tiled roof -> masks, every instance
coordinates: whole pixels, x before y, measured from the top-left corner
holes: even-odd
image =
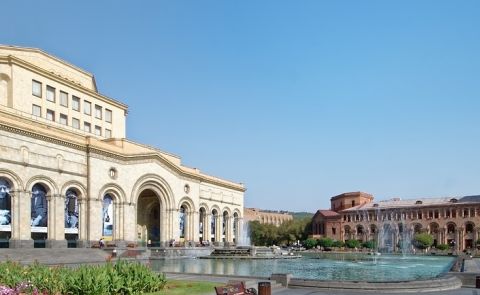
[[[321,214],[325,217],[336,217],[340,215],[337,212],[329,210],[318,210],[317,212]]]
[[[452,197],[428,198],[422,198],[402,200],[399,198],[395,198],[390,200],[374,201],[368,203],[342,210],[342,212],[356,211],[359,210],[382,209],[406,208],[415,207],[433,206],[440,205],[450,205],[456,203],[480,203],[480,195],[474,195],[476,196]]]

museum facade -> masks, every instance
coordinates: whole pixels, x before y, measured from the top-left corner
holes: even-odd
[[[39,49],[8,46],[0,46],[0,243],[2,247],[20,248],[41,247],[88,247],[102,238],[115,243],[149,243],[160,246],[176,244],[194,245],[212,243],[219,245],[234,243],[241,234],[245,191],[244,185],[204,174],[197,169],[183,166],[178,156],[126,139],[126,126],[127,106],[98,92],[93,75]]]
[[[404,241],[409,244],[416,233],[428,233],[434,237],[434,245],[445,244],[449,245],[452,249],[462,251],[466,249],[472,249],[476,247],[476,242],[480,237],[480,195],[471,196],[407,199],[393,198],[389,200],[374,201],[373,195],[363,192],[350,192],[331,197],[331,210],[318,210],[312,219],[312,232],[314,238],[329,237],[335,240],[343,241],[351,239],[362,241],[377,241],[379,248],[390,252],[400,251]]]

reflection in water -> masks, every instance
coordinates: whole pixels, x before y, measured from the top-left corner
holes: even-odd
[[[300,259],[196,259],[178,259],[155,260],[151,262],[154,270],[162,272],[179,272],[209,274],[228,275],[268,277],[273,273],[292,273],[294,277],[299,278],[326,280],[342,280],[397,281],[427,279],[439,276],[449,270],[454,260],[452,257],[418,256],[410,256],[404,257],[392,255],[383,255],[374,261],[370,257],[362,256],[352,260],[340,259],[334,259],[310,257],[304,257]]]

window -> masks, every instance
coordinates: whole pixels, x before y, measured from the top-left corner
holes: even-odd
[[[112,111],[108,109],[105,109],[105,121],[111,123],[112,121]]]
[[[102,119],[102,107],[98,105],[95,105],[95,117],[99,119]]]
[[[63,106],[68,107],[68,93],[61,91],[60,92],[60,105]]]
[[[46,114],[46,119],[51,121],[55,121],[55,112],[53,110],[47,109]]]
[[[32,113],[34,116],[41,117],[41,107],[37,105],[32,105]]]
[[[102,130],[100,126],[95,126],[95,135],[101,136],[101,132]]]
[[[32,80],[32,95],[39,97],[42,97],[42,83],[39,82],[35,80]]]
[[[64,125],[68,125],[68,116],[64,114],[60,114],[60,116],[59,120],[60,124]]]
[[[84,101],[84,114],[91,115],[91,103],[88,101]]]
[[[72,96],[72,109],[76,111],[80,111],[80,98],[76,97],[77,96]]]
[[[105,137],[107,138],[111,138],[112,137],[111,130],[109,129],[105,129]]]
[[[55,102],[55,88],[52,87],[47,85],[46,91],[47,90],[46,94],[46,98],[48,101]]]
[[[79,119],[73,118],[72,119],[72,127],[76,129],[80,129],[80,123]]]
[[[89,132],[90,134],[91,130],[91,124],[87,122],[84,122],[84,130],[85,132]]]

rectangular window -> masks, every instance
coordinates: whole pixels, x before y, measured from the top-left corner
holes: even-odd
[[[89,132],[90,134],[91,130],[91,124],[87,122],[84,122],[84,130],[85,132]]]
[[[111,138],[112,137],[111,130],[109,129],[105,129],[105,137],[107,138]]]
[[[89,115],[91,115],[91,103],[88,101],[84,101],[84,114]]]
[[[61,91],[60,92],[60,105],[63,106],[68,107],[68,93]]]
[[[112,121],[112,111],[108,109],[105,109],[105,121],[111,123]]]
[[[95,126],[95,135],[100,136],[101,136],[102,130],[103,129],[99,126]]]
[[[46,119],[51,121],[55,121],[55,112],[53,110],[47,109],[46,114]]]
[[[32,105],[32,113],[34,116],[41,117],[41,107],[37,105]]]
[[[52,86],[47,85],[46,92],[46,98],[48,101],[55,102],[55,88],[51,87]]]
[[[73,118],[72,119],[72,127],[76,129],[80,129],[80,123],[79,119]]]
[[[68,116],[64,114],[60,114],[59,123],[63,125],[68,125]]]
[[[80,111],[80,98],[75,96],[72,96],[72,109],[76,111]]]
[[[98,105],[95,105],[95,117],[99,119],[102,119],[102,107]]]
[[[32,80],[32,95],[39,97],[42,97],[42,83],[35,80]]]

